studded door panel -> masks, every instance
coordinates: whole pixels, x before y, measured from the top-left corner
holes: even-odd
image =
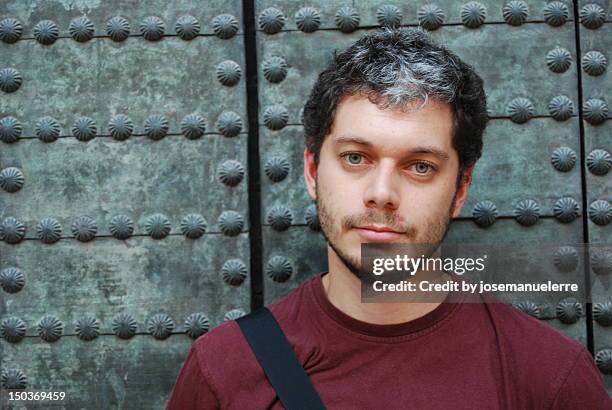
[[[1,231],[0,298],[2,386],[66,392],[66,408],[162,408],[194,338],[227,319],[250,310],[247,150],[247,123],[242,4],[238,1],[208,1],[205,8],[195,1],[114,1],[4,1],[0,6],[1,97],[0,102]]]
[[[583,36],[579,55],[574,17],[574,4],[570,1],[490,1],[468,2],[442,1],[433,2],[343,1],[299,3],[261,0],[257,2],[260,123],[260,150],[262,157],[262,216],[264,244],[264,295],[268,302],[278,299],[316,273],[327,270],[326,246],[318,227],[315,209],[303,182],[303,128],[301,124],[302,108],[319,71],[329,60],[334,49],[346,46],[364,33],[383,25],[420,25],[477,69],[484,80],[491,120],[484,137],[485,150],[476,168],[470,194],[459,219],[452,223],[446,242],[502,244],[559,244],[559,249],[534,247],[528,266],[510,266],[507,274],[528,276],[532,272],[544,272],[552,278],[561,278],[565,275],[558,263],[567,255],[577,265],[572,277],[584,277],[583,261],[576,249],[561,246],[586,242],[584,225],[588,223],[591,241],[610,242],[608,205],[602,204],[605,223],[595,226],[582,215],[596,197],[610,201],[611,189],[604,177],[587,175],[588,203],[583,203],[583,173],[587,166],[582,160],[585,140],[588,154],[595,148],[610,149],[603,121],[599,100],[587,104],[590,77],[600,79],[591,87],[594,96],[605,100],[607,71],[600,55],[594,56],[600,68],[589,68],[584,64],[585,42],[590,37],[604,55],[610,52],[611,45],[604,42],[609,16],[599,28],[589,28],[589,18],[600,19],[609,12],[606,5],[605,12],[579,7],[580,29]],[[517,306],[586,345],[591,324],[586,319],[590,305],[577,303],[550,294],[533,301],[523,301]],[[602,349],[600,370],[610,373],[610,341],[605,339],[603,329],[595,329],[595,345]],[[595,288],[593,292],[603,292],[609,301],[610,289]],[[590,135],[600,136],[596,147],[589,140]],[[587,70],[602,70],[599,76],[590,76]],[[609,315],[609,305],[599,305],[606,309],[599,317]],[[508,302],[519,302],[509,295]]]

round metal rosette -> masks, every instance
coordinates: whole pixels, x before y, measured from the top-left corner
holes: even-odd
[[[564,3],[560,1],[552,1],[547,4],[544,8],[543,13],[545,21],[551,26],[556,27],[563,25],[567,21],[569,17],[569,11],[568,6]]]
[[[279,231],[283,231],[288,229],[292,223],[293,217],[291,210],[285,206],[281,205],[276,205],[269,210],[267,214],[266,221],[274,230]]]
[[[284,26],[285,18],[281,11],[273,7],[270,7],[263,10],[260,14],[258,20],[259,26],[262,31],[268,34],[274,34],[280,32]]]
[[[344,6],[338,9],[334,17],[334,22],[339,29],[344,33],[348,33],[352,32],[357,29],[359,25],[360,19],[359,13],[352,7],[348,6]]]
[[[427,4],[418,9],[417,16],[420,26],[428,30],[436,30],[441,27],[445,19],[445,15],[442,9],[435,4]]]
[[[239,26],[237,19],[233,15],[229,14],[221,14],[214,17],[212,23],[213,31],[218,38],[223,39],[229,39],[233,37],[238,32]]]
[[[315,8],[311,7],[302,7],[295,15],[295,20],[297,28],[303,32],[310,33],[316,31],[319,27],[321,22],[321,18],[319,12]]]

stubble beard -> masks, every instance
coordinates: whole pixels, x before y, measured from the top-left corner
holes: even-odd
[[[355,227],[370,224],[380,223],[390,226],[398,226],[396,219],[392,214],[386,213],[381,216],[372,213],[355,217],[351,216],[345,216],[339,222],[335,221],[330,211],[330,208],[320,193],[318,179],[317,177],[315,188],[317,198],[315,202],[317,210],[322,233],[326,241],[349,271],[358,278],[362,280],[367,280],[371,278],[371,275],[363,275],[361,269],[361,258],[354,258],[343,252],[335,241],[337,237]],[[446,236],[449,230],[452,213],[455,204],[457,192],[456,187],[452,200],[448,210],[442,219],[435,220],[427,226],[421,239],[417,228],[411,222],[400,231],[404,232],[408,241],[402,241],[404,243],[434,244],[437,246],[430,247],[431,252],[435,251]],[[431,255],[423,255],[428,258]]]

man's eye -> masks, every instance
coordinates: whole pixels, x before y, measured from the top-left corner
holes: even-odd
[[[420,174],[426,174],[429,172],[434,170],[433,166],[427,163],[423,162],[420,162],[413,165],[416,172]]]
[[[347,159],[348,159],[348,162],[353,165],[358,165],[361,161],[363,157],[361,154],[355,153],[349,153],[342,156]]]

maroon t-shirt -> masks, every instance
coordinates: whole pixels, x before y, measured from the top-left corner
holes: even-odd
[[[457,303],[468,295],[450,292],[447,300],[426,315],[406,323],[387,325],[370,324],[350,317],[331,304],[322,285],[322,272],[279,301],[268,306],[286,335],[327,408],[334,409],[582,409],[604,410],[612,408],[612,401],[604,389],[603,378],[585,347],[549,326],[504,303]],[[194,341],[166,408],[172,410],[207,409],[278,409],[283,408],[235,321],[228,321]]]

